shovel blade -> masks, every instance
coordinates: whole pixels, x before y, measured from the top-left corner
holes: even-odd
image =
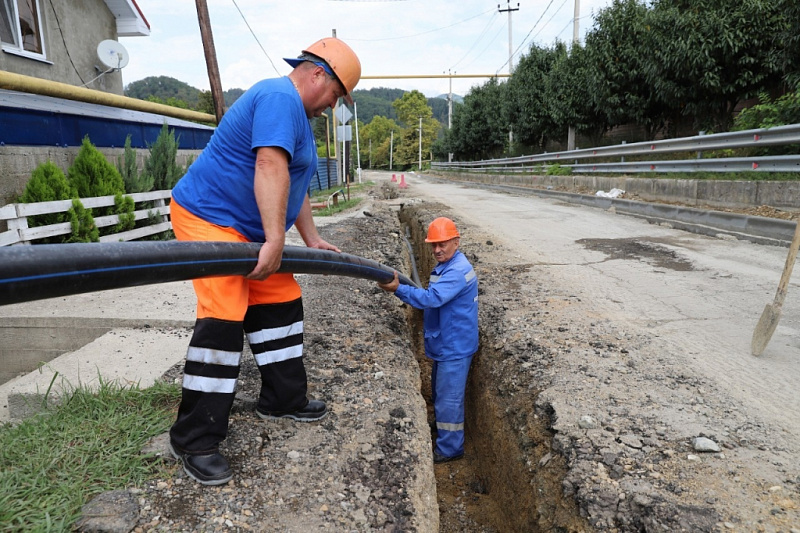
[[[781,308],[772,304],[767,304],[755,328],[751,343],[751,351],[754,356],[759,356],[762,354],[770,340],[776,328],[781,316]]]

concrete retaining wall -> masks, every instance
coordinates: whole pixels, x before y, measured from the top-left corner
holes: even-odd
[[[24,192],[25,187],[34,169],[39,165],[48,161],[52,161],[66,173],[78,154],[80,146],[70,147],[0,146],[0,206],[15,202],[18,196]],[[178,150],[176,157],[177,164],[185,166],[190,158],[196,159],[202,150]],[[109,162],[116,166],[117,158],[124,154],[124,148],[101,148],[97,149],[103,153]],[[149,156],[150,150],[136,149],[139,168],[143,167],[144,159]]]
[[[625,190],[629,194],[650,201],[679,202],[689,205],[706,205],[714,207],[746,207],[766,205],[787,210],[800,210],[800,181],[738,181],[655,178],[644,178],[570,175],[566,176],[541,176],[514,174],[485,174],[429,171],[428,174],[461,180],[500,185],[504,184],[582,193],[593,193],[600,190],[609,191],[614,188]]]

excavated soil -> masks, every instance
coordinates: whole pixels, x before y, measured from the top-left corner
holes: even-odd
[[[421,352],[421,314],[365,280],[320,276],[298,276],[304,291],[306,363],[312,396],[327,401],[332,413],[319,424],[261,421],[253,413],[259,378],[250,355],[245,353],[229,436],[221,449],[230,459],[236,476],[230,484],[214,488],[198,486],[174,463],[170,475],[134,492],[140,508],[136,531],[266,531],[571,532],[665,532],[760,531],[798,533],[798,484],[795,467],[775,460],[773,477],[785,479],[780,491],[761,485],[742,464],[718,460],[734,449],[742,457],[765,447],[770,435],[733,412],[720,400],[695,401],[709,385],[660,359],[654,339],[625,331],[601,317],[582,314],[579,296],[549,284],[532,265],[519,263],[514,254],[468,222],[453,216],[463,235],[461,249],[473,263],[479,279],[480,348],[471,368],[467,394],[466,453],[462,461],[432,465],[429,364]],[[357,211],[319,229],[324,238],[346,251],[410,272],[411,261],[404,236],[412,243],[423,286],[433,262],[422,241],[426,225],[436,216],[449,215],[447,207],[407,198],[387,185],[374,187]],[[734,428],[729,433],[704,435],[721,443],[721,451],[687,464],[686,457],[697,452],[657,415],[660,408],[684,408],[722,418]],[[619,254],[656,254],[635,241],[611,250],[609,242],[587,241],[584,246]],[[750,504],[746,523],[735,506],[746,499]],[[181,367],[175,366],[163,378],[180,381]],[[665,255],[657,259],[683,269],[674,257]],[[602,421],[581,415],[586,412],[606,412]]]

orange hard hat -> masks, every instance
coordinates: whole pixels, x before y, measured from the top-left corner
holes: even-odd
[[[315,61],[307,56],[309,54],[323,60],[330,68],[345,90],[345,97],[350,97],[351,93],[361,78],[361,66],[360,61],[352,49],[340,39],[332,37],[328,37],[315,42],[303,51],[300,57],[296,59],[285,59],[286,62],[295,67],[303,61]]]
[[[460,236],[455,224],[451,219],[444,217],[439,217],[432,221],[428,228],[427,236],[424,242],[434,243],[447,241]]]

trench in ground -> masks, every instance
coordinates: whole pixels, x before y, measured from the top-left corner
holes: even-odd
[[[468,380],[465,404],[465,456],[461,460],[434,465],[440,518],[440,532],[507,532],[582,531],[585,526],[574,500],[563,496],[562,482],[566,474],[565,459],[552,450],[551,412],[535,412],[536,390],[527,395],[508,395],[493,369],[504,356],[496,341],[492,326],[481,313],[479,350],[474,356]],[[413,206],[404,206],[398,213],[414,252],[414,261],[423,286],[427,287],[429,273],[436,262],[424,241],[430,216]],[[430,391],[431,361],[425,357],[422,330],[422,311],[405,306],[415,352],[421,373],[421,393],[426,401],[432,447],[435,439],[434,417]],[[497,288],[480,286],[480,294]],[[537,468],[545,462],[548,468]]]

